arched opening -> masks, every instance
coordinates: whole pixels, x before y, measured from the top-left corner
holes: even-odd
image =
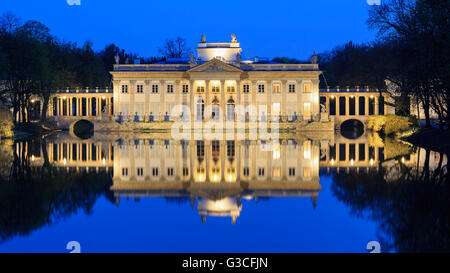
[[[339,115],[341,116],[345,116],[347,114],[346,111],[346,97],[339,97]]]
[[[216,96],[215,96],[212,102],[212,120],[217,121],[219,120],[219,116],[220,110],[219,101]]]
[[[365,110],[365,105],[366,101],[365,97],[361,96],[360,98],[359,96],[359,115],[363,115],[362,116],[366,115]]]
[[[227,102],[227,120],[230,121],[234,121],[235,119],[235,103],[233,99],[231,97]]]
[[[330,99],[329,106],[330,107],[329,112],[330,115],[335,116],[336,114],[336,99],[333,95]]]
[[[341,125],[341,135],[349,139],[356,139],[360,137],[364,132],[364,124],[360,121],[356,119],[351,119],[344,121]]]
[[[82,139],[87,139],[93,136],[94,128],[94,124],[87,120],[80,120],[75,123],[74,124],[72,129],[75,136],[76,136]]]
[[[200,97],[197,101],[196,109],[196,113],[197,121],[203,121],[204,117],[204,100],[201,98]]]

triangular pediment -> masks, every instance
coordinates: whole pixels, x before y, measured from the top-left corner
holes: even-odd
[[[187,71],[190,72],[242,72],[242,70],[238,68],[237,67],[223,62],[217,59],[212,59],[212,60],[194,67]]]

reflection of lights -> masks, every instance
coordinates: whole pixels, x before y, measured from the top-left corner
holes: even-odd
[[[273,155],[273,159],[275,160],[280,158],[280,144],[278,143],[274,145]]]
[[[370,159],[370,165],[373,166],[374,162],[374,160],[372,159]]]
[[[203,174],[199,174],[198,177],[198,181],[202,182],[204,179],[204,175]]]
[[[230,174],[228,176],[228,182],[232,182],[233,180],[233,176],[234,175]]]
[[[213,176],[213,180],[214,182],[218,182],[219,177],[217,176],[219,175],[215,174]]]
[[[66,165],[67,163],[67,161],[65,157],[63,160],[63,164]]]

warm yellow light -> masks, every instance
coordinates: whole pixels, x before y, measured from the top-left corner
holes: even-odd
[[[405,161],[405,158],[403,157],[402,156],[401,161],[404,165]]]
[[[370,159],[370,165],[373,166],[374,162],[374,160],[372,159]]]
[[[35,160],[35,156],[33,154],[31,157],[32,162],[33,161]]]
[[[65,157],[63,160],[63,164],[66,165],[67,163],[67,161]]]
[[[355,160],[351,159],[350,163],[353,167],[354,163],[354,161]]]
[[[331,159],[331,165],[334,165],[335,163],[334,159]]]
[[[63,99],[66,99],[68,97],[64,96],[63,95]]]
[[[34,103],[36,101],[33,99],[32,98],[31,103]]]
[[[375,97],[372,95],[370,95],[370,98],[373,99]]]
[[[333,99],[336,97],[333,95],[330,97]]]
[[[107,164],[106,163],[106,161],[104,157],[102,160],[103,165]]]

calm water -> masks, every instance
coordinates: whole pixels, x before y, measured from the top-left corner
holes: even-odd
[[[379,241],[382,252],[409,252],[450,251],[450,190],[447,172],[448,168],[446,156],[370,134],[351,140],[338,134],[331,136],[287,136],[279,142],[269,143],[258,140],[222,141],[178,141],[162,133],[134,135],[96,135],[86,140],[77,139],[65,133],[23,142],[1,142],[0,147],[0,252],[69,252],[65,245],[70,241],[79,241],[82,252],[368,252],[365,247],[369,241]]]

